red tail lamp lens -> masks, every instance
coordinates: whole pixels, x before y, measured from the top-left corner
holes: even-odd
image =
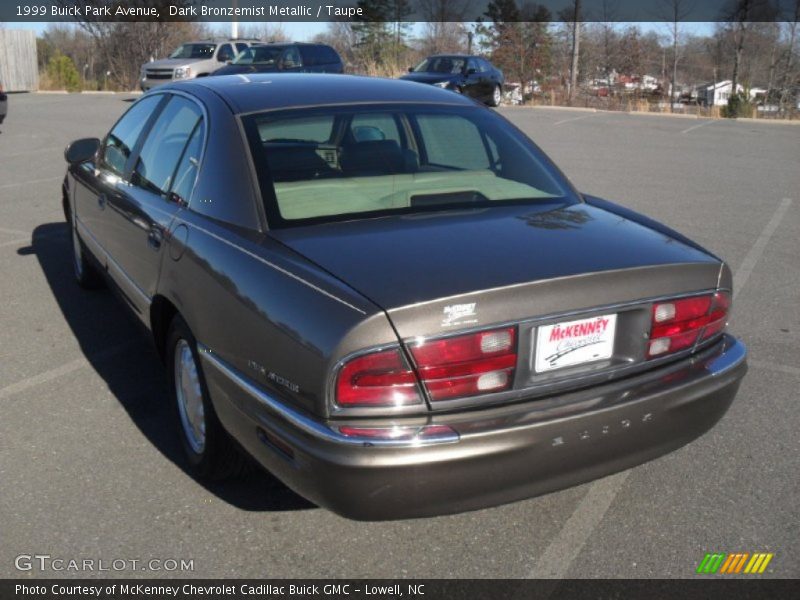
[[[337,380],[336,395],[337,403],[342,407],[363,406],[401,406],[421,403],[422,399],[419,393],[415,375],[406,362],[399,349],[390,349],[356,357],[345,364],[340,371]]]
[[[510,327],[443,339],[421,342],[410,347],[411,353],[416,363],[422,382],[429,394],[432,401],[438,401],[502,391],[511,388],[517,359],[516,344],[516,328]]]
[[[484,394],[506,390],[512,386],[517,359],[516,344],[516,328],[511,327],[442,339],[425,341],[410,345],[409,349],[417,367],[416,375],[407,363],[400,349],[383,350],[353,358],[340,369],[336,384],[336,401],[340,407],[379,407],[402,406],[423,403],[417,384],[417,375],[433,401]]]
[[[693,346],[699,340],[708,339],[723,331],[727,324],[727,317],[730,306],[730,296],[724,292],[717,292],[712,295],[706,295],[660,302],[653,305],[652,309],[651,330],[646,357],[651,358],[676,352]]]

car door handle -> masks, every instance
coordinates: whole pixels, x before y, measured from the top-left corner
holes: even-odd
[[[163,239],[163,235],[161,231],[156,229],[151,229],[147,237],[148,243],[152,248],[156,250],[160,249]]]
[[[97,200],[98,206],[101,210],[105,209],[107,202],[107,198],[106,194],[102,193],[98,196]]]

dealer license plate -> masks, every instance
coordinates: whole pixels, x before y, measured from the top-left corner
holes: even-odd
[[[583,319],[542,326],[538,328],[535,359],[535,371],[539,373],[610,358],[613,354],[614,340],[617,314],[609,314]]]

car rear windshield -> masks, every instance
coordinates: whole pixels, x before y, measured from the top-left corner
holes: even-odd
[[[574,203],[577,199],[562,176],[532,142],[487,108],[432,105],[373,105],[329,108],[299,109],[246,115],[243,119],[271,228],[339,220],[457,208],[481,208],[506,203]]]
[[[204,43],[188,43],[180,46],[170,55],[170,58],[187,59],[207,59],[212,57],[216,48],[216,44]]]

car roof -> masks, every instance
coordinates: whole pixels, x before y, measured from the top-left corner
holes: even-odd
[[[467,58],[465,59],[474,58],[484,58],[476,55],[464,54],[455,53],[453,54],[437,54],[428,56],[427,58]]]
[[[471,99],[437,87],[410,81],[362,76],[335,74],[313,74],[266,73],[226,75],[199,78],[162,87],[165,91],[170,88],[188,91],[199,87],[211,90],[223,99],[238,114],[276,109],[347,104],[400,103],[431,103],[462,106],[476,106]]]
[[[187,41],[180,44],[180,45],[189,44],[210,44],[233,43],[247,43],[252,44],[256,42],[256,39],[244,38],[209,38],[207,39],[200,39]]]
[[[314,42],[282,41],[272,41],[266,42],[261,41],[251,44],[257,46],[290,46],[294,45],[299,46],[328,46],[328,44]]]

